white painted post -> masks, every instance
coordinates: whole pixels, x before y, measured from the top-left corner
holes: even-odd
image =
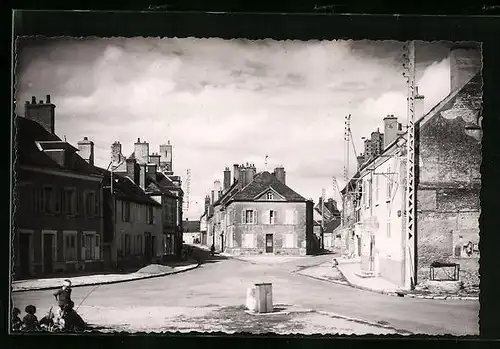
[[[249,311],[256,312],[257,310],[256,293],[256,289],[255,287],[251,287],[247,289],[246,303],[246,307]]]

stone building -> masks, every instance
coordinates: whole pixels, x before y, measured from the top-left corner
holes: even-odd
[[[213,205],[213,215],[209,221],[209,228],[212,234],[213,243],[218,250],[237,255],[273,254],[278,255],[302,255],[316,252],[313,234],[313,203],[298,194],[286,185],[284,167],[277,167],[273,173],[265,171],[258,173],[252,164],[245,165],[234,165],[233,184],[229,187],[231,180],[227,180],[229,169],[225,170],[225,185],[220,195]]]
[[[107,267],[112,268],[118,267],[122,269],[137,268],[147,264],[160,262],[164,254],[164,240],[162,216],[162,206],[148,195],[140,185],[140,178],[136,173],[132,178],[102,169],[99,169],[104,179],[103,212],[104,219],[103,252],[104,260]]]
[[[182,250],[182,234],[183,230],[182,207],[183,198],[184,194],[181,187],[181,180],[179,176],[174,175],[172,168],[172,146],[169,141],[167,145],[160,145],[160,154],[156,153],[150,153],[149,143],[139,139],[134,144],[134,151],[127,158],[122,155],[122,145],[118,142],[113,142],[111,149],[111,161],[115,172],[121,175],[127,176],[132,179],[137,177],[137,182],[140,188],[144,190],[146,194],[161,205],[162,209],[162,219],[164,239],[164,247],[163,249],[164,257],[168,259],[177,259],[181,258]]]
[[[416,220],[415,255],[409,252],[405,228],[406,178],[406,133],[402,131],[395,116],[385,117],[384,151],[376,158],[367,159],[360,167],[357,185],[361,197],[354,195],[347,203],[359,209],[359,215],[344,214],[344,220],[355,216],[356,226],[361,235],[361,266],[365,272],[379,275],[402,287],[409,288],[429,280],[429,269],[432,263],[457,263],[460,267],[460,279],[466,285],[479,285],[478,267],[479,253],[478,247],[479,231],[478,219],[480,214],[479,192],[481,187],[480,174],[481,152],[481,52],[475,45],[452,47],[450,54],[451,93],[424,115],[424,97],[417,94],[415,102],[416,124]],[[346,220],[344,227],[349,226]]]
[[[336,201],[332,198],[323,203],[323,198],[320,197],[317,204],[314,208],[314,216],[315,226],[314,228],[316,236],[323,239],[322,247],[327,250],[333,249],[336,245],[336,240],[337,242],[335,231],[340,224],[340,211],[338,210]]]
[[[55,105],[50,102],[50,95],[45,100],[37,102],[35,97],[25,104],[25,117],[15,116],[15,148],[14,203],[13,252],[15,258],[14,267],[14,278],[48,275],[61,272],[98,271],[103,269],[102,246],[103,218],[102,203],[102,177],[95,170],[93,163],[94,144],[87,139],[79,144],[79,150],[58,137],[55,133]],[[83,156],[78,155],[78,150]]]
[[[183,235],[183,242],[189,244],[200,244],[201,242],[201,230],[200,221],[194,221],[186,219],[183,225],[184,230]]]

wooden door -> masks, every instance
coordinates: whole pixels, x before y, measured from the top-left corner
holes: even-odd
[[[273,253],[273,234],[266,234],[266,253]]]

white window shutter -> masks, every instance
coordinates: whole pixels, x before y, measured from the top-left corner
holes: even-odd
[[[253,222],[254,224],[258,224],[258,212],[257,210],[253,210]]]
[[[274,211],[273,212],[274,220],[274,224],[279,224],[278,219],[278,211],[276,210]]]
[[[245,218],[245,209],[242,209],[241,216],[241,222],[242,224],[246,223]]]

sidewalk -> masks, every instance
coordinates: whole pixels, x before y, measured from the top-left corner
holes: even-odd
[[[351,259],[353,260],[339,258],[337,267],[340,272],[345,278],[349,284],[353,287],[361,289],[385,294],[396,295],[399,290],[398,286],[380,277],[362,277],[356,274],[361,273],[361,267],[360,263],[358,259]]]
[[[332,266],[332,262],[326,262],[319,265],[305,268],[299,270],[295,272],[295,273],[313,278],[345,285],[349,285],[345,278],[340,271],[336,268]]]
[[[158,277],[174,274],[194,269],[198,267],[198,264],[192,264],[190,265],[171,267],[165,268],[165,271],[148,273],[149,272],[135,272],[127,274],[106,274],[71,277],[70,279],[73,287],[84,286],[108,284]],[[18,292],[36,290],[47,290],[60,288],[63,282],[67,277],[61,278],[38,279],[26,280],[12,281],[12,292]]]

